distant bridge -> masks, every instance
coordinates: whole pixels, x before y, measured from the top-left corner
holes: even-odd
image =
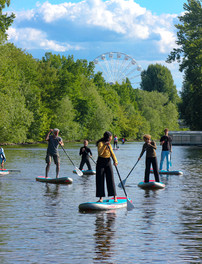
[[[169,131],[169,134],[172,138],[172,144],[175,145],[189,145],[202,146],[202,131]]]

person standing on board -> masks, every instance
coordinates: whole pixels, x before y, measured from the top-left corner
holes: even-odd
[[[96,142],[96,144],[98,151],[98,157],[96,167],[96,197],[100,197],[99,198],[98,202],[103,202],[103,197],[105,197],[105,177],[106,179],[108,194],[108,196],[114,196],[114,202],[117,202],[117,197],[114,178],[113,170],[110,157],[112,152],[112,155],[115,162],[114,165],[117,166],[118,162],[114,153],[112,149],[112,147],[110,143],[112,139],[112,135],[110,131],[106,131],[103,137]],[[110,152],[111,149],[111,154]]]
[[[114,149],[118,148],[118,138],[115,134],[114,139]]]
[[[89,147],[88,146],[88,140],[84,140],[84,146],[80,148],[79,156],[80,155],[82,156],[80,164],[79,169],[82,170],[84,165],[86,164],[88,168],[88,170],[92,170],[91,165],[89,159],[89,154],[91,158],[92,157],[92,153]]]
[[[153,168],[155,179],[156,182],[160,182],[159,177],[158,166],[156,154],[156,143],[153,141],[151,141],[151,136],[149,135],[145,135],[144,134],[143,139],[145,143],[143,144],[142,151],[139,156],[138,160],[140,160],[146,150],[146,161],[145,174],[144,183],[149,182],[149,178],[151,165],[151,163]]]
[[[6,157],[4,151],[4,150],[1,146],[0,148],[0,157],[1,169],[4,169],[4,164],[6,161]]]
[[[160,145],[162,145],[162,149],[161,156],[160,166],[159,170],[161,171],[163,168],[163,163],[165,158],[166,158],[167,164],[167,171],[169,171],[170,163],[170,155],[172,151],[172,138],[169,136],[168,135],[169,130],[166,128],[164,131],[164,136],[161,137],[160,141]]]
[[[59,132],[59,129],[55,128],[56,129],[50,129],[46,137],[46,141],[48,141],[48,145],[46,159],[47,166],[46,167],[45,176],[47,179],[51,163],[51,159],[52,157],[56,166],[56,178],[60,177],[59,176],[60,166],[60,159],[58,151],[58,145],[64,146],[64,144],[61,137],[58,136]],[[49,135],[52,133],[53,131],[53,135]]]

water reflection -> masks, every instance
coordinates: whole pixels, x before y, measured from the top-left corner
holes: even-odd
[[[51,184],[53,185],[46,183],[46,187],[45,196],[48,196],[52,198],[52,199],[56,199],[59,195],[59,193],[60,185],[58,184]]]
[[[111,261],[110,260],[114,254],[115,242],[114,244],[115,228],[115,223],[116,213],[115,211],[112,211],[108,212],[96,213],[95,227],[95,231],[94,235],[95,241],[95,250],[96,256],[94,259],[94,263],[107,263],[115,263]]]

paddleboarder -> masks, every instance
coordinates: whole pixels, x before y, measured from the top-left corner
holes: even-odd
[[[61,137],[57,136],[59,135],[59,129],[55,128],[56,129],[50,129],[50,130],[47,135],[45,140],[48,141],[48,145],[46,159],[46,163],[47,163],[45,172],[45,176],[47,179],[49,171],[50,169],[51,161],[52,157],[56,166],[56,178],[60,177],[59,176],[60,166],[60,159],[58,151],[58,147],[60,143],[61,146],[64,146],[64,144]],[[49,135],[52,133],[53,131],[53,135]]]
[[[79,169],[82,170],[84,165],[86,164],[88,168],[88,170],[92,170],[92,168],[89,160],[89,156],[92,157],[92,153],[89,147],[88,146],[88,140],[84,140],[84,146],[80,148],[79,156],[80,154],[81,156],[81,160],[80,164]]]
[[[139,156],[138,160],[140,160],[146,150],[146,163],[145,174],[144,183],[149,182],[150,168],[152,163],[153,170],[154,172],[155,180],[156,182],[160,182],[159,177],[158,166],[156,154],[156,143],[153,141],[151,141],[151,136],[147,134],[143,136],[143,139],[145,143],[143,144],[142,151]]]
[[[106,179],[108,194],[108,196],[114,196],[114,201],[117,202],[117,197],[115,184],[113,170],[111,161],[110,157],[112,153],[115,167],[116,165],[117,167],[118,163],[118,162],[116,157],[113,151],[112,147],[110,143],[112,139],[112,135],[110,131],[106,131],[101,139],[99,139],[96,143],[96,144],[98,151],[98,156],[96,168],[96,197],[100,197],[99,198],[98,202],[103,202],[103,197],[105,197],[105,177]],[[108,148],[109,145],[110,151]]]
[[[4,169],[4,164],[6,161],[6,157],[4,151],[4,150],[1,146],[0,148],[0,157],[1,169]]]
[[[163,163],[165,158],[166,158],[167,164],[167,171],[169,171],[170,163],[170,157],[172,150],[172,139],[168,134],[169,131],[168,128],[165,128],[164,132],[164,136],[161,137],[160,141],[160,145],[162,145],[161,157],[160,166],[159,170],[162,170],[163,168]]]
[[[114,139],[114,149],[117,149],[118,147],[118,138],[115,134]]]

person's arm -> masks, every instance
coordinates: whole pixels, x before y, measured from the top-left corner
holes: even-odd
[[[61,146],[65,146],[64,145],[62,138],[60,138],[59,143]]]
[[[50,130],[46,136],[45,140],[48,141],[49,139],[50,134],[52,133],[53,129],[50,129]]]
[[[163,137],[161,137],[160,141],[160,145],[163,145],[165,141],[164,142]]]
[[[116,166],[118,165],[118,163],[117,159],[113,151],[111,144],[107,145],[110,147],[110,151],[112,155],[115,167]]]
[[[147,144],[153,148],[153,149],[157,149],[156,143],[153,141],[150,143]]]

